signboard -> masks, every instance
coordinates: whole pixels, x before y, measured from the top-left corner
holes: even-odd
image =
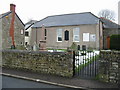
[[[90,34],[90,41],[96,41],[96,37],[95,34]]]
[[[83,41],[85,42],[89,42],[89,33],[83,33]]]

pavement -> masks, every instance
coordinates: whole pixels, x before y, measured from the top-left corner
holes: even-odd
[[[5,88],[13,88],[19,90],[20,89],[21,90],[23,88],[30,88],[28,89],[35,88],[32,90],[36,89],[34,90],[39,89],[44,88],[42,89],[49,88],[54,88],[52,89],[57,88],[65,88],[63,87],[54,85],[50,84],[49,84],[38,82],[28,80],[16,78],[14,77],[6,76],[2,75],[2,86],[3,90]],[[12,82],[11,83],[11,81],[12,81]]]
[[[101,89],[99,90],[103,89],[101,90],[106,89],[104,90],[108,89],[107,90],[111,89],[109,90],[113,89],[112,90],[114,89],[118,89],[118,85],[109,83],[107,83],[91,79],[82,79],[79,77],[74,77],[70,78],[57,76],[53,75],[44,74],[31,72],[29,71],[17,70],[13,69],[3,68],[2,71],[2,75],[13,77],[24,79],[28,80],[32,80],[32,81],[44,83],[49,84],[60,86],[64,87],[73,88],[78,88],[82,90],[94,90]]]

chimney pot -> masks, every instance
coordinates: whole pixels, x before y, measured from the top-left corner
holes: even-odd
[[[14,4],[10,4],[10,11],[11,11],[15,12],[15,9],[16,5]]]

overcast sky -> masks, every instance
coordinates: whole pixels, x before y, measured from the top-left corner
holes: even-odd
[[[9,11],[9,7],[11,3],[15,4],[16,6],[16,12],[23,22],[25,23],[31,19],[38,20],[40,20],[48,16],[54,15],[65,14],[74,13],[91,12],[97,16],[98,16],[98,12],[103,9],[107,9],[112,10],[115,12],[116,16],[116,22],[118,22],[118,3],[120,0],[0,0],[0,14],[4,13],[8,11]]]

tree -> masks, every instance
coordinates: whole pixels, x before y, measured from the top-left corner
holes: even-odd
[[[98,13],[99,18],[100,17],[103,17],[110,20],[115,21],[115,15],[114,11],[106,9],[102,10]]]

